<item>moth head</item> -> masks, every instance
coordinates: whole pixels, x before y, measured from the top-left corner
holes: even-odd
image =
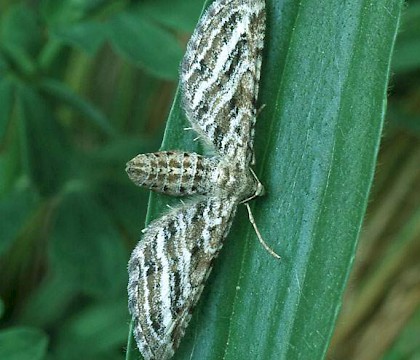
[[[251,172],[254,183],[254,187],[255,191],[253,196],[251,197],[254,198],[259,196],[263,196],[265,193],[265,189],[261,182],[259,180],[252,168],[249,168],[250,172]]]
[[[255,196],[263,196],[265,193],[265,189],[261,182],[256,178],[257,183],[255,192]]]

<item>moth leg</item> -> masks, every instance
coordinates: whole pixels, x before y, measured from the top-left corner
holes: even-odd
[[[252,212],[248,203],[243,204],[245,205],[248,211],[249,219],[250,222],[253,227],[258,239],[266,251],[271,255],[277,259],[281,259],[281,257],[273,250],[272,250],[264,240],[257,226],[254,218]]]

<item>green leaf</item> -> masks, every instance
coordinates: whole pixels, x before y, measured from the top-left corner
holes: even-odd
[[[0,75],[4,76],[3,75],[3,73],[5,73],[8,69],[8,65],[4,57],[0,52]]]
[[[396,43],[395,52],[392,63],[392,69],[398,73],[404,73],[420,68],[420,3],[416,3],[410,2],[402,18],[401,30]]]
[[[1,108],[0,115],[0,144],[2,143],[8,127],[12,111],[14,98],[13,99],[14,89],[12,82],[6,77],[3,78],[0,78],[0,110]]]
[[[4,304],[1,298],[0,299],[0,319],[1,319],[4,313]]]
[[[6,13],[2,17],[0,32],[1,46],[4,47],[10,47],[8,46],[19,48],[29,56],[33,56],[37,54],[42,44],[42,40],[41,29],[38,23],[38,20],[34,11],[29,7],[21,3],[10,7]]]
[[[67,274],[60,273],[60,269],[49,267],[49,274],[31,295],[27,300],[19,316],[19,322],[33,326],[45,328],[47,327],[51,328],[57,323],[61,329],[63,319],[63,315],[67,313],[74,303],[75,299],[79,294],[79,285],[69,282]]]
[[[56,193],[59,189],[67,176],[68,168],[68,161],[64,137],[61,129],[56,122],[50,110],[50,105],[41,97],[37,91],[21,83],[18,90],[17,114],[19,118],[21,130],[21,135],[22,153],[24,168],[29,177],[40,192],[44,195]]]
[[[134,184],[130,183],[127,177],[125,182],[109,181],[98,186],[98,193],[104,205],[112,216],[128,233],[132,239],[138,240],[145,217],[148,200],[147,194],[138,189]],[[119,170],[123,173],[122,169]]]
[[[23,191],[18,191],[9,193],[0,200],[0,254],[5,251],[16,238],[19,233],[22,229],[25,222],[34,209],[37,202],[33,193],[28,190]]]
[[[173,0],[169,2],[166,0],[156,0],[154,1],[146,1],[139,4],[141,11],[144,16],[171,28],[182,31],[192,32],[194,28],[203,5],[203,0],[192,0],[188,1],[182,0]]]
[[[66,23],[78,20],[83,17],[84,13],[83,5],[79,2],[70,1],[42,0],[40,6],[40,11],[43,16],[44,20],[50,23]]]
[[[11,136],[7,139],[6,144],[5,150],[0,152],[0,197],[2,197],[10,192],[15,188],[15,184],[17,180],[21,175],[21,168],[20,150],[19,137],[16,131],[11,131]]]
[[[110,165],[118,166],[121,170],[121,166],[124,167],[126,162],[138,154],[150,151],[154,151],[159,145],[159,143],[156,139],[145,136],[141,137],[136,134],[136,136],[131,136],[127,135],[117,139],[107,144],[93,153],[93,157],[94,161],[98,161]],[[128,179],[125,174],[124,177]]]
[[[102,24],[95,22],[91,22],[79,22],[72,24],[67,24],[59,26],[55,26],[51,28],[50,33],[54,38],[68,45],[77,47],[78,48],[93,56],[102,45],[105,39],[105,35]]]
[[[36,15],[31,8],[23,4],[17,4],[8,8],[1,18],[0,25],[0,48],[23,74],[28,75],[33,75],[36,69],[35,58],[39,51],[42,45],[42,39],[41,32]]]
[[[27,328],[10,328],[5,330],[0,331],[0,358],[10,360],[42,360],[46,355],[48,340],[47,336],[41,331],[37,329]]]
[[[96,304],[76,314],[71,320],[67,322],[64,328],[61,332],[56,351],[59,355],[59,359],[66,359],[71,360],[76,358],[85,359],[92,359],[96,355],[103,355],[117,348],[120,348],[127,336],[127,320],[128,314],[126,298],[120,298],[116,301]]]
[[[395,127],[404,131],[407,131],[413,134],[420,135],[420,116],[417,114],[415,109],[410,108],[403,103],[402,105],[398,103],[393,103],[389,105],[387,113],[387,120],[390,122],[385,125]]]
[[[109,39],[115,51],[128,61],[143,67],[153,75],[166,79],[176,79],[178,72],[179,63],[182,56],[182,50],[176,38],[170,33],[149,20],[147,17],[143,16],[137,7],[118,14],[110,20],[108,26]]]
[[[108,136],[116,136],[116,131],[112,125],[104,115],[90,103],[82,98],[64,84],[64,83],[51,79],[44,79],[40,84],[40,88],[61,101],[65,104],[70,106],[91,121],[92,124]]]
[[[52,262],[67,278],[70,283],[77,285],[80,290],[89,295],[109,298],[125,292],[127,276],[126,269],[127,254],[122,244],[121,238],[117,230],[113,225],[111,219],[102,207],[98,205],[90,193],[81,189],[67,192],[58,210],[52,234]]]
[[[96,10],[105,4],[109,2],[109,0],[92,0],[88,1],[68,0],[42,0],[40,6],[40,10],[46,22],[50,23],[59,24],[57,23],[68,24],[77,21],[85,17],[90,13]]]
[[[401,0],[330,2],[287,0],[282,2],[266,1],[268,14],[266,44],[264,53],[259,103],[266,105],[259,115],[256,128],[256,173],[267,189],[267,195],[253,202],[253,211],[256,222],[266,242],[283,257],[278,262],[261,247],[242,207],[240,207],[224,248],[214,268],[181,346],[174,359],[324,359],[327,350],[351,267],[373,177],[385,111],[390,62],[402,4]],[[163,144],[164,149],[194,150],[191,140],[192,135],[182,130],[186,125],[177,97],[169,119]],[[150,201],[149,219],[157,218],[164,212],[167,198],[153,194]],[[134,358],[134,350],[130,349],[126,358]]]

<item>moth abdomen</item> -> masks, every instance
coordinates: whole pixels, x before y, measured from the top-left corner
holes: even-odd
[[[126,171],[129,177],[136,185],[148,188],[155,191],[175,196],[183,196],[197,194],[206,194],[211,190],[205,180],[213,172],[216,167],[216,163],[213,159],[204,157],[195,153],[190,153],[179,151],[163,151],[138,155],[127,163]]]

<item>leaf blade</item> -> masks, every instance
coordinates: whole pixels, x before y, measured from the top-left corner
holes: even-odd
[[[401,1],[381,1],[368,6],[362,1],[345,4],[322,4],[310,0],[299,3],[287,0],[281,4],[268,0],[268,31],[261,85],[260,104],[267,105],[257,122],[256,141],[257,173],[268,190],[268,195],[254,204],[254,215],[265,240],[284,258],[280,264],[270,257],[257,242],[243,210],[239,211],[228,239],[206,287],[175,359],[225,359],[252,358],[271,359],[324,358],[341,303],[341,298],[351,266],[372,180],[384,117],[390,60],[401,10]],[[191,141],[193,134],[181,131],[187,124],[181,110],[178,93],[169,118],[162,147],[168,149],[198,150],[199,146]],[[168,198],[152,194],[149,206],[149,219],[162,215]]]

